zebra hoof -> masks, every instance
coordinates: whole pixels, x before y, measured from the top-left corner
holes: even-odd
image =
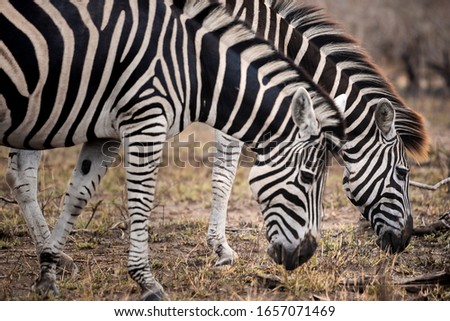
[[[57,265],[57,270],[59,275],[66,273],[69,273],[72,278],[76,277],[78,275],[79,271],[78,267],[76,265],[71,257],[64,253],[61,253],[60,259]]]
[[[150,292],[150,291],[142,295],[142,300],[145,301],[162,301],[167,300],[167,296],[163,290],[158,290],[154,292]]]
[[[143,290],[142,299],[144,301],[160,301],[167,300],[167,296],[164,291],[162,287],[159,283],[155,282],[157,283],[154,284],[150,287],[146,286]]]
[[[45,297],[51,295],[55,296],[59,296],[60,294],[59,290],[56,284],[52,278],[40,277],[42,278],[38,279],[32,289],[39,295]]]
[[[220,267],[228,265],[233,265],[234,261],[234,259],[232,258],[219,258],[216,262],[214,266],[215,267]]]
[[[223,255],[219,256],[219,258],[216,262],[214,266],[217,267],[219,267],[229,265],[233,265],[235,261],[238,257],[237,253],[232,250],[230,254]]]
[[[144,295],[143,298],[144,301],[162,301],[166,300],[166,296],[164,292],[162,291],[158,291],[154,293],[149,293]]]

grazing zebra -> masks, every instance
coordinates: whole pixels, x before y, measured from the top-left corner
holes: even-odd
[[[344,147],[344,187],[348,197],[358,208],[362,214],[371,224],[377,235],[377,244],[394,252],[400,252],[406,247],[411,237],[412,219],[408,193],[408,166],[405,154],[405,147],[417,161],[426,157],[428,141],[421,116],[407,107],[390,85],[355,42],[318,9],[312,7],[295,5],[291,1],[281,0],[252,1],[246,0],[222,0],[233,15],[242,17],[258,34],[270,40],[278,49],[304,68],[334,97],[345,92],[349,97],[346,105],[345,118],[347,125],[348,142]],[[216,265],[231,263],[235,253],[227,243],[225,233],[226,210],[242,143],[228,138],[217,130],[216,141],[228,151],[227,160],[219,158],[215,163],[212,182],[213,194],[212,210],[207,239],[208,243],[220,257]],[[39,226],[47,226],[38,209],[35,214],[28,217],[41,217]],[[22,179],[16,179],[17,184],[12,186],[27,186]],[[25,192],[20,191],[22,196],[31,202],[32,197],[24,196]],[[229,146],[230,142],[235,148],[231,152]],[[87,176],[83,176],[85,181],[89,181]],[[14,175],[21,175],[12,170]]]
[[[128,204],[130,219],[130,245],[128,263],[129,275],[141,286],[143,299],[160,299],[164,297],[163,287],[153,278],[149,265],[147,224],[154,197],[158,168],[164,141],[182,130],[192,122],[203,122],[251,145],[258,157],[249,178],[251,189],[263,212],[269,243],[268,252],[273,259],[287,269],[293,269],[311,257],[317,245],[325,171],[326,153],[340,147],[345,131],[340,113],[332,101],[302,70],[287,60],[263,40],[257,38],[244,24],[233,19],[220,5],[202,1],[94,1],[25,2],[17,1],[2,2],[0,20],[1,38],[0,93],[0,138],[3,146],[21,149],[45,149],[84,144],[74,176],[90,175],[90,171],[99,171],[102,159],[98,147],[106,140],[121,141],[125,146]],[[57,293],[55,267],[73,223],[99,182],[93,181],[89,185],[69,186],[63,213],[40,252],[41,273],[36,285],[37,291]]]
[[[296,5],[287,0],[222,0],[234,16],[239,16],[259,34],[273,43],[275,47],[303,67],[334,97],[344,93],[349,97],[345,108],[348,142],[344,147],[344,187],[348,197],[371,224],[377,235],[377,244],[394,252],[401,252],[409,242],[413,225],[408,193],[409,169],[405,154],[405,147],[417,161],[426,158],[428,139],[421,116],[409,109],[357,44],[317,8]],[[242,143],[229,138],[217,131],[216,139],[222,149],[228,149],[227,160],[219,158],[214,164],[212,185],[213,193],[212,209],[207,239],[208,243],[220,257],[216,265],[231,263],[235,254],[227,242],[225,233],[226,211]],[[22,206],[23,212],[35,209],[34,214],[24,215],[41,230],[49,231],[34,198],[29,196],[30,190],[24,182],[26,177],[17,178],[20,174],[16,171],[11,171],[9,177],[15,177],[13,186],[21,187],[16,194],[17,198],[35,202],[35,206]],[[81,176],[84,182],[90,182],[89,176]],[[230,152],[229,143],[236,147]],[[35,166],[28,169],[37,168],[38,159]],[[12,164],[20,161],[13,159]],[[17,158],[21,154],[13,153]],[[28,163],[31,157],[27,155]],[[92,177],[97,182],[97,176]]]
[[[395,252],[403,251],[408,244],[412,234],[413,224],[408,191],[409,169],[405,153],[405,147],[417,161],[427,158],[428,138],[422,117],[406,106],[396,93],[391,85],[381,74],[353,39],[347,35],[318,8],[295,4],[287,0],[222,0],[229,11],[246,22],[259,35],[272,42],[275,47],[303,68],[333,97],[343,94],[347,96],[345,115],[347,142],[342,149],[345,168],[343,182],[347,196],[371,224],[377,235],[377,244],[383,248]],[[227,203],[229,198],[242,144],[220,132],[216,131],[216,140],[221,151],[226,149],[227,153],[219,152],[213,168],[213,202],[207,239],[209,244],[219,256],[218,264],[231,263],[235,254],[226,241],[225,228]]]

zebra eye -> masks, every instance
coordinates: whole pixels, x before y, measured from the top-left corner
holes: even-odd
[[[302,182],[306,183],[307,184],[312,184],[314,179],[314,174],[312,172],[305,170],[301,170],[301,178]]]
[[[407,174],[409,173],[409,169],[402,167],[398,167],[396,169],[397,171],[397,175],[400,180],[406,180]]]

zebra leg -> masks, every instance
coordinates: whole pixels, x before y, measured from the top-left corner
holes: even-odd
[[[149,261],[148,229],[149,215],[153,208],[154,199],[156,186],[157,174],[166,135],[166,131],[163,131],[152,134],[155,136],[139,135],[126,137],[124,144],[126,158],[125,163],[127,178],[128,200],[128,207],[130,219],[130,244],[128,262],[128,271],[131,278],[137,282],[141,287],[143,300],[162,300],[167,298],[163,288],[154,278],[151,271]],[[166,122],[162,119],[157,124],[157,128]],[[129,132],[138,132],[139,130],[134,129]]]
[[[228,245],[225,232],[227,213],[227,207],[233,184],[243,143],[217,130],[215,132],[217,150],[215,156],[212,173],[212,208],[209,223],[207,239],[207,243],[219,257],[214,266],[219,266],[232,264],[237,256],[236,252]]]
[[[81,151],[65,196],[63,211],[58,220],[49,238],[45,243],[39,258],[41,267],[40,277],[36,282],[35,289],[38,293],[45,294],[50,291],[57,296],[56,277],[55,272],[56,264],[60,259],[62,252],[61,252],[77,218],[92,196],[105,173],[114,160],[120,145],[119,142],[99,140],[98,141],[84,144]],[[107,145],[108,149],[103,148]]]
[[[42,151],[20,150],[11,149],[9,156],[9,162],[6,175],[6,180],[21,210],[21,212],[25,220],[31,236],[35,244],[37,257],[40,254],[45,242],[50,236],[49,228],[37,201],[37,174]],[[70,256],[66,255],[65,253],[61,253],[60,259],[57,266],[64,270],[69,271],[72,275],[76,275],[78,271],[77,267]]]

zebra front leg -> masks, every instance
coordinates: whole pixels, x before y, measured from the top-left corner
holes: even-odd
[[[125,153],[125,164],[127,177],[128,207],[130,219],[130,243],[128,263],[128,270],[130,277],[140,285],[142,292],[142,299],[154,301],[166,299],[166,295],[162,287],[154,278],[151,271],[149,262],[148,227],[149,215],[153,208],[158,168],[166,135],[166,131],[159,132],[161,127],[166,128],[162,125],[166,120],[162,119],[156,122],[155,128],[159,131],[150,135],[144,134],[139,134],[131,136],[124,135],[126,138],[124,143]],[[135,129],[130,131],[134,133],[141,131]]]
[[[39,257],[45,242],[50,236],[50,230],[37,201],[37,174],[42,151],[21,150],[11,149],[9,156],[9,161],[6,176],[6,180],[20,208],[25,221],[36,247],[36,254]],[[62,270],[69,271],[73,276],[77,274],[78,269],[72,258],[64,253],[61,253],[60,259],[57,264]]]
[[[63,254],[62,250],[75,222],[77,218],[89,201],[107,170],[113,163],[117,154],[120,144],[120,142],[99,140],[94,142],[84,144],[80,153],[77,164],[74,170],[65,195],[63,211],[60,216],[50,236],[44,245],[39,258],[41,267],[40,278],[36,281],[35,290],[40,293],[45,294],[50,291],[57,296],[58,290],[56,286],[56,277],[55,272],[57,263]]]
[[[225,233],[226,225],[228,203],[234,180],[243,143],[217,130],[215,132],[217,150],[215,156],[212,173],[212,206],[208,230],[207,243],[219,257],[214,266],[219,266],[232,264],[237,257],[236,253],[228,244]]]

